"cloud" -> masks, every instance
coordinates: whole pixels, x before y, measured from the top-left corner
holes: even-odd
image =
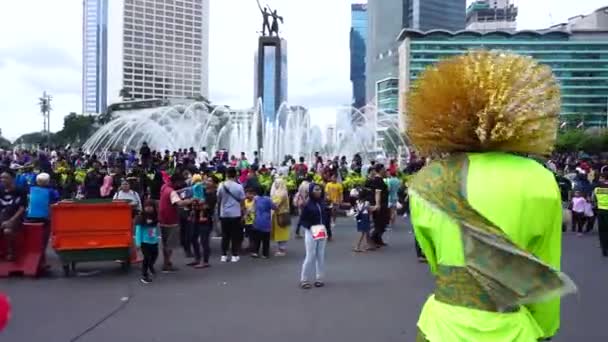
[[[81,112],[82,0],[63,0],[59,1],[39,0],[5,1],[0,2],[0,127],[6,136],[14,138],[43,127],[37,103],[42,91],[46,90],[54,96],[51,130],[61,129],[64,116],[71,112]],[[286,19],[280,30],[288,42],[289,103],[324,109],[314,111],[313,119],[321,121],[335,108],[351,102],[351,86],[349,78],[349,51],[350,3],[366,1],[336,0],[311,0],[305,1],[283,0],[260,0],[277,10]],[[210,0],[210,98],[213,102],[238,108],[253,106],[253,82],[254,54],[257,44],[257,33],[261,28],[260,13],[254,0]],[[519,0],[519,28],[539,28],[565,21],[571,16],[589,13],[605,4],[605,0],[570,1],[566,0]],[[121,13],[119,3],[124,0],[110,0],[110,40],[120,41]],[[120,49],[110,51],[109,76],[120,85]],[[109,89],[111,100],[119,92]]]
[[[4,62],[10,61],[33,68],[65,68],[72,69],[76,71],[80,70],[79,66],[79,62],[70,52],[63,49],[52,46],[47,41],[30,41],[27,46],[19,45],[0,48],[0,60]]]

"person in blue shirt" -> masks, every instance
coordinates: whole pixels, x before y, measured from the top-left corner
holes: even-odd
[[[46,173],[40,173],[36,178],[36,184],[30,187],[27,214],[27,220],[42,222],[48,223],[50,212],[50,205],[56,203],[59,199],[59,193],[54,189],[49,186],[50,182],[50,175]]]
[[[147,200],[144,205],[143,211],[137,220],[135,232],[135,244],[141,251],[143,255],[142,268],[142,274],[141,283],[148,284],[153,281],[149,274],[156,275],[156,272],[154,266],[158,257],[158,246],[160,238],[160,231],[158,223],[158,214],[153,200]]]
[[[271,211],[276,207],[273,203],[271,198],[267,196],[256,196],[254,200],[255,215],[252,232],[253,236],[253,245],[251,249],[251,257],[257,258],[259,254],[260,245],[262,245],[262,258],[266,259],[269,257],[270,235],[272,225],[271,216]]]
[[[50,187],[50,175],[46,173],[40,173],[36,178],[36,183],[29,188],[29,192],[28,205],[26,215],[26,220],[30,222],[38,222],[43,223],[43,254],[42,265],[45,265],[45,253],[50,234],[50,206],[59,201],[60,197],[58,191]]]
[[[17,176],[16,181],[16,186],[22,189],[27,192],[28,192],[30,188],[36,184],[36,179],[37,175],[34,171],[32,165],[27,165],[23,167],[22,172]]]

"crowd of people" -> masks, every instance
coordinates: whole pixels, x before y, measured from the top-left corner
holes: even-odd
[[[597,225],[601,252],[604,257],[608,257],[608,160],[599,156],[591,156],[583,153],[575,154],[556,154],[546,163],[546,167],[555,173],[564,207],[571,211],[571,231],[579,236],[590,234]],[[564,224],[561,231],[566,232],[568,227]]]
[[[323,287],[325,243],[332,240],[336,218],[344,212],[353,218],[358,235],[353,248],[354,252],[366,252],[384,247],[383,233],[395,218],[397,208],[403,208],[403,183],[396,177],[399,171],[396,160],[387,161],[382,157],[365,164],[361,156],[355,155],[350,163],[345,156],[325,159],[317,153],[309,164],[302,156],[297,161],[289,155],[279,166],[261,163],[256,152],[250,161],[245,153],[229,157],[227,151],[221,150],[210,156],[205,148],[197,152],[193,148],[174,151],[153,151],[144,142],[139,151],[105,153],[101,155],[90,155],[78,149],[54,149],[41,151],[9,150],[0,152],[0,167],[2,171],[0,195],[2,233],[10,241],[25,220],[44,223],[46,245],[50,231],[50,205],[60,200],[97,200],[101,199],[127,201],[131,204],[134,222],[134,241],[143,256],[141,281],[147,283],[152,282],[157,258],[161,255],[161,272],[177,272],[173,256],[175,249],[182,249],[187,257],[193,259],[187,265],[196,269],[209,268],[211,252],[210,240],[214,232],[221,238],[220,262],[238,262],[243,254],[264,259],[271,257],[271,241],[276,245],[274,256],[281,257],[287,254],[293,225],[296,239],[304,239],[306,254],[301,277],[302,288]],[[343,183],[350,174],[365,180],[347,189]],[[8,261],[15,258],[14,245],[10,243],[4,256]],[[407,171],[416,166],[414,161]]]

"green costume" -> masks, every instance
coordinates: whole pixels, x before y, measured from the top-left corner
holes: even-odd
[[[443,61],[422,73],[408,99],[408,138],[422,154],[441,156],[417,173],[409,182],[411,218],[417,240],[436,279],[436,289],[424,305],[418,324],[418,341],[441,342],[533,342],[554,336],[559,328],[560,296],[577,290],[571,280],[560,271],[562,210],[560,193],[553,174],[535,161],[515,154],[547,155],[553,148],[560,105],[559,88],[549,68],[539,65],[529,58],[497,52],[480,51]]]
[[[411,215],[417,239],[429,263],[431,270],[437,277],[439,294],[430,297],[423,309],[418,325],[425,338],[432,342],[439,341],[461,342],[482,341],[535,341],[539,338],[553,336],[559,328],[559,298],[537,303],[529,304],[499,312],[491,297],[484,289],[474,286],[474,280],[457,273],[466,267],[462,233],[457,223],[441,210],[414,192],[410,201]],[[479,213],[499,227],[515,245],[530,252],[555,269],[559,269],[560,263],[562,209],[560,194],[553,175],[534,160],[502,153],[468,154],[464,185],[468,203]],[[502,269],[494,269],[496,278],[501,274],[510,278],[517,269],[510,269],[507,263]]]

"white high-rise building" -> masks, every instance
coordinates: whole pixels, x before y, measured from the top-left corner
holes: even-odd
[[[82,102],[82,114],[98,114],[104,112],[107,106],[107,76],[108,54],[108,0],[84,0],[83,5],[83,57]]]
[[[518,9],[515,5],[513,0],[477,0],[472,2],[467,9],[466,18],[467,29],[484,32],[491,31],[503,31],[512,32],[516,31],[517,24],[516,21],[518,14]]]
[[[185,98],[201,96],[208,97],[209,31],[209,0],[124,0],[123,41],[123,69],[122,86],[132,99],[169,98]]]

